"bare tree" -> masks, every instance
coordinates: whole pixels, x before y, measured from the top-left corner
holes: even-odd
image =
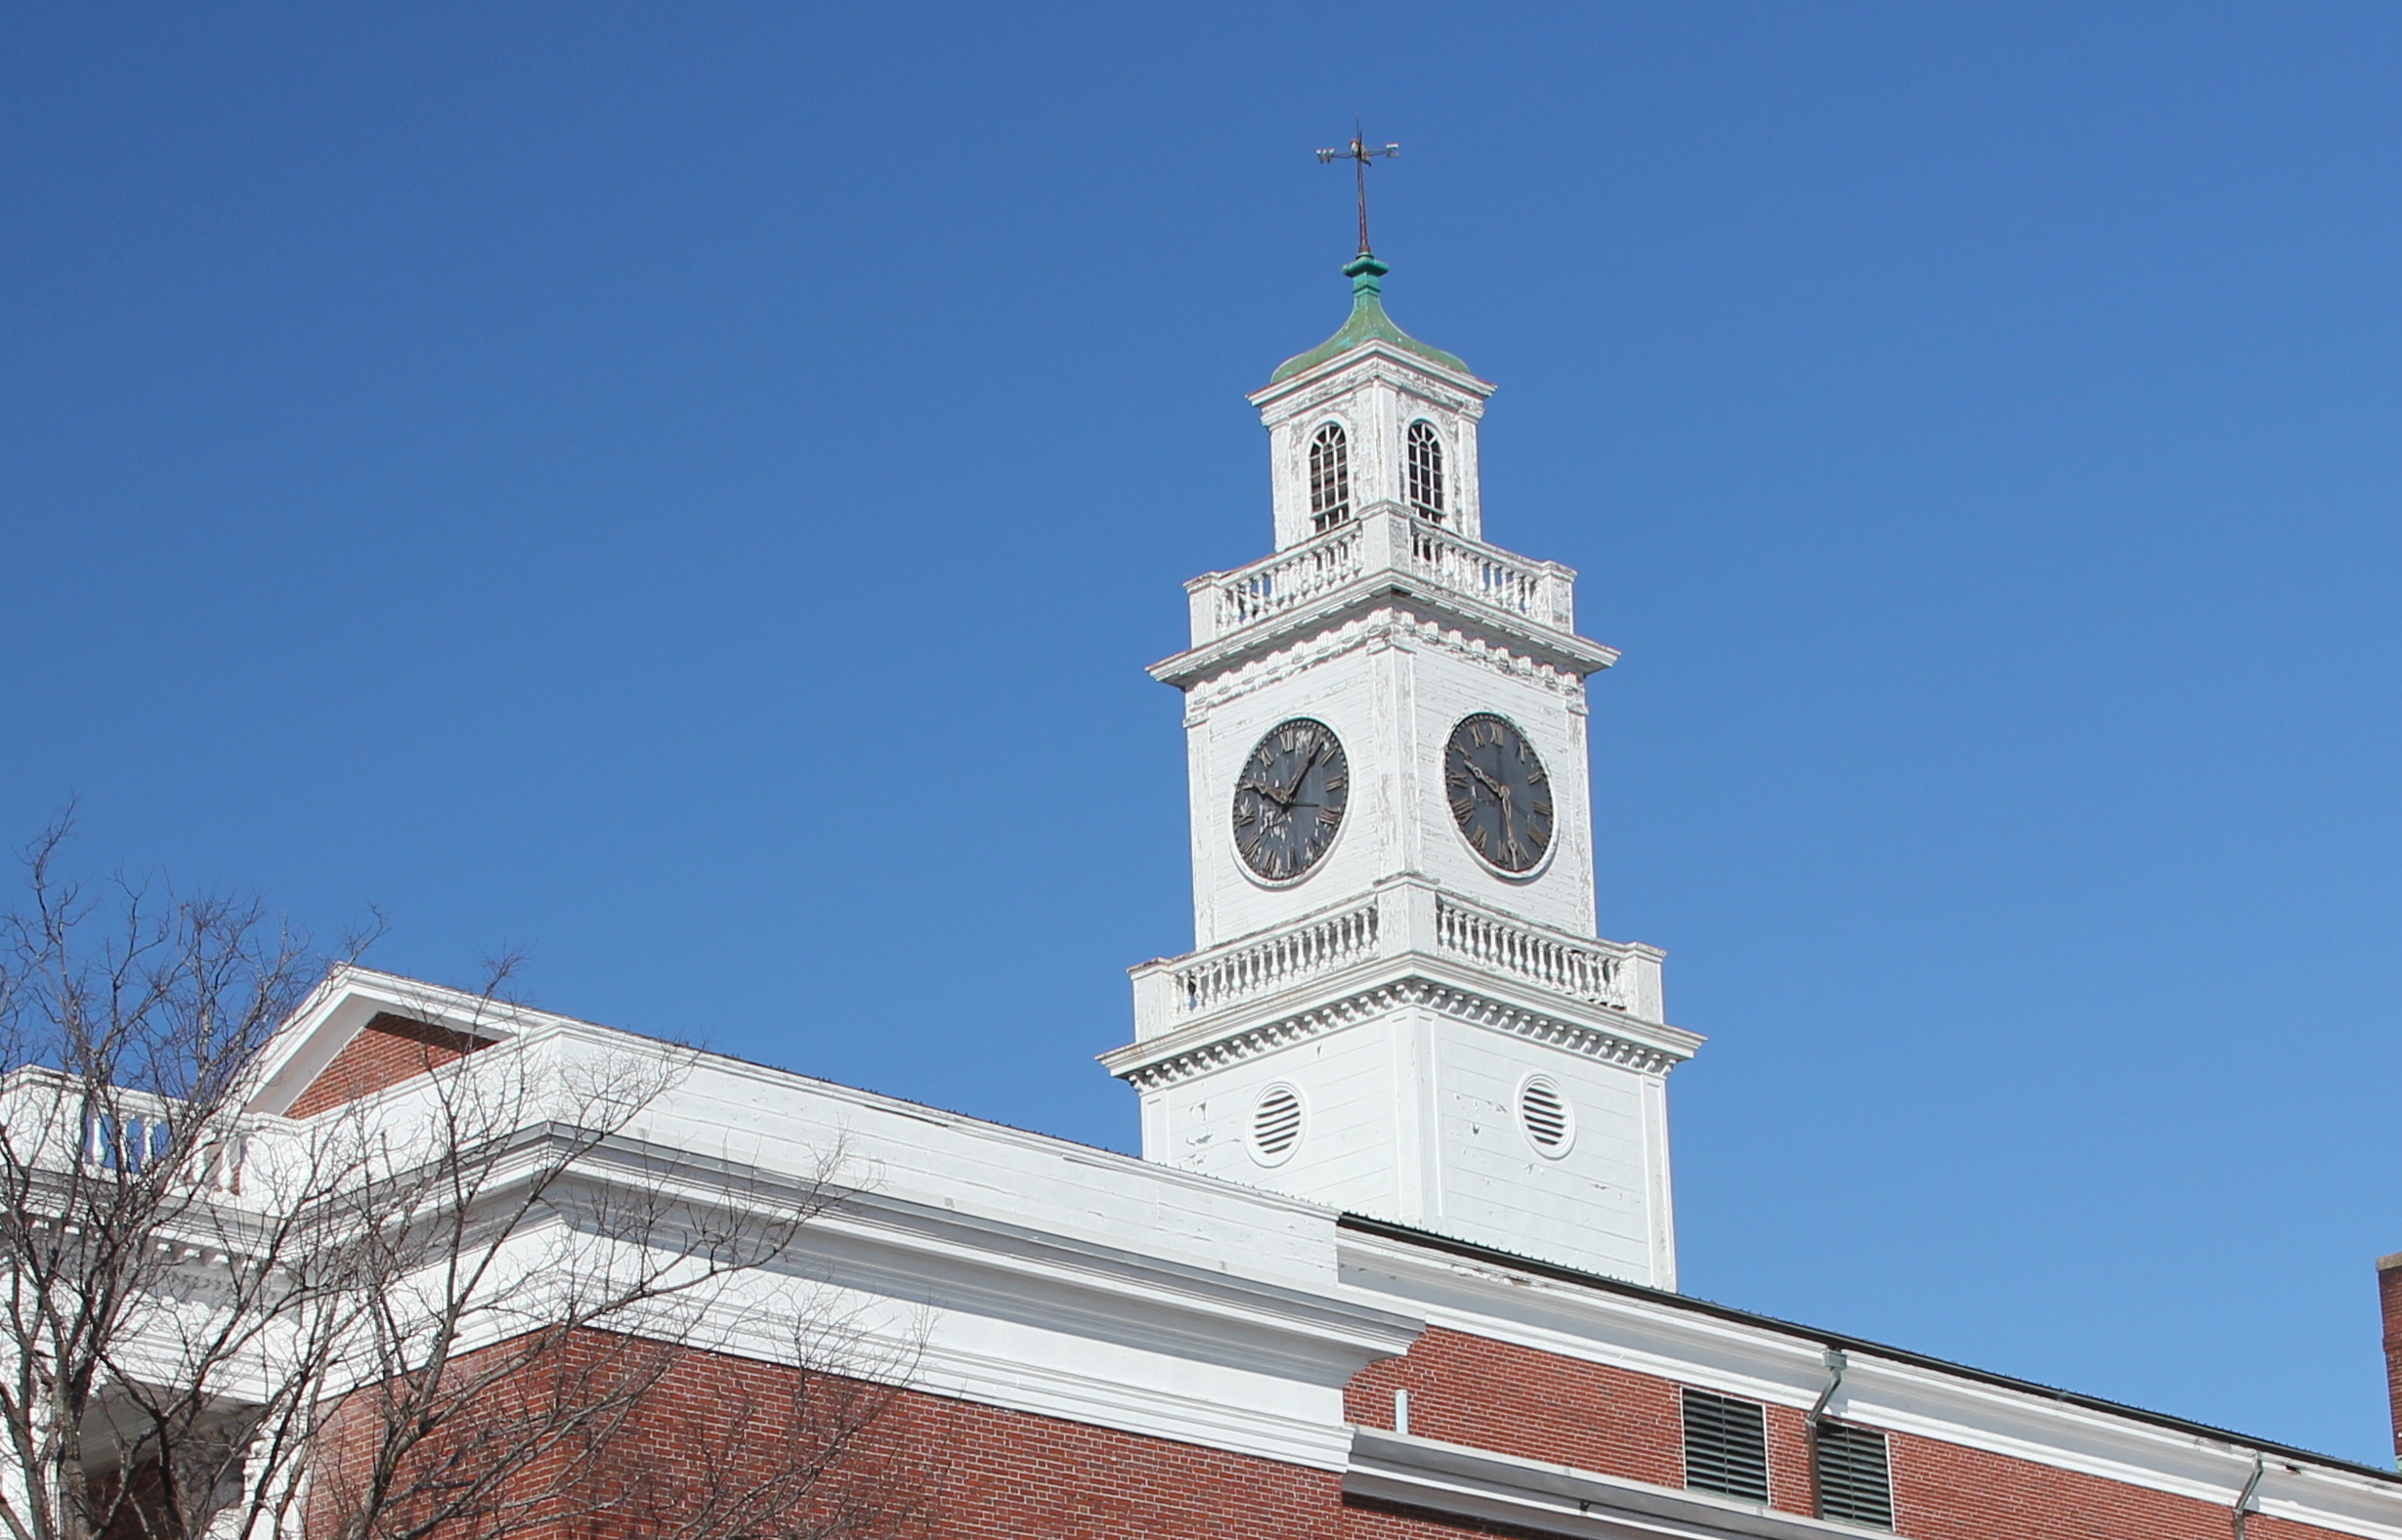
[[[14,1068],[0,1085],[0,1509],[9,1540],[262,1540],[305,1532],[330,1540],[493,1540],[555,1535],[659,1540],[831,1540],[899,1534],[923,1515],[928,1470],[890,1431],[889,1409],[910,1369],[909,1336],[866,1332],[806,1276],[804,1231],[842,1196],[843,1151],[826,1148],[812,1171],[771,1178],[734,1159],[707,1161],[639,1136],[639,1124],[689,1072],[691,1052],[661,1047],[545,1055],[520,1034],[497,968],[455,1050],[436,1052],[399,1089],[296,1120],[250,1111],[260,1050],[355,942],[325,959],[252,903],[115,887],[98,900],[59,874],[64,823],[27,849],[24,903],[0,918],[0,1052]]]

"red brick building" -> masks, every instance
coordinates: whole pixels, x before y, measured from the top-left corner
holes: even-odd
[[[925,1532],[945,1536],[1435,1536],[1468,1534],[1824,1537],[1881,1530],[1935,1540],[2119,1536],[2164,1540],[2402,1534],[2402,1476],[2177,1419],[2041,1387],[1364,1217],[743,1063],[703,1055],[640,1121],[643,1139],[721,1147],[734,1128],[760,1168],[804,1162],[813,1139],[843,1129],[854,1162],[878,1175],[860,1209],[821,1218],[807,1244],[855,1297],[905,1296],[931,1333],[886,1433],[930,1486]],[[425,1065],[453,1062],[462,1040],[547,1066],[645,1051],[647,1041],[362,970],[339,975],[288,1031],[261,1107],[286,1097],[324,1118],[358,1095],[404,1114]],[[764,1350],[756,1360],[697,1352],[645,1439],[662,1450],[708,1439],[732,1403],[775,1404],[791,1372]],[[2402,1259],[2386,1260],[2388,1345],[2402,1340]]]
[[[2281,1540],[2340,1535],[2402,1540],[2402,1476],[1678,1295],[1665,1080],[1702,1042],[1667,1020],[1659,950],[1597,935],[1596,893],[1614,870],[1586,787],[1587,683],[1618,656],[1575,632],[1575,574],[1486,540],[1476,432],[1492,386],[1393,324],[1380,298],[1386,265],[1361,253],[1347,324],[1252,397],[1269,433],[1275,551],[1187,584],[1193,646],[1152,669],[1182,693],[1190,752],[1196,950],[1136,968],[1136,1041],[1103,1059],[1141,1097],[1143,1159],[1093,1149],[783,1073],[356,969],[335,976],[278,1039],[251,1111],[287,1131],[363,1110],[395,1129],[425,1113],[435,1077],[514,1071],[536,1087],[592,1084],[596,1065],[676,1061],[619,1142],[644,1155],[594,1161],[593,1184],[717,1180],[729,1194],[809,1175],[837,1144],[845,1192],[803,1235],[813,1308],[834,1300],[862,1342],[907,1342],[905,1389],[884,1422],[885,1453],[924,1479],[928,1532],[944,1536],[1391,1537],[1462,1534],[1811,1538],[1884,1531],[1932,1540]],[[637,1430],[647,1462],[739,1462],[783,1434],[742,1413],[781,1402],[794,1370],[764,1296],[677,1370],[669,1408]],[[2384,1271],[2391,1355],[2402,1283]]]

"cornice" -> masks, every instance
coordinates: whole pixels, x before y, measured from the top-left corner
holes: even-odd
[[[1348,349],[1314,366],[1250,394],[1246,400],[1265,413],[1298,397],[1306,397],[1321,386],[1374,364],[1397,365],[1403,372],[1421,377],[1471,402],[1479,411],[1497,387],[1470,373],[1446,368],[1381,338],[1371,338]]]
[[[1605,1026],[1506,999],[1500,990],[1470,986],[1448,976],[1450,964],[1420,954],[1348,968],[1353,982],[1345,983],[1341,974],[1310,980],[1307,991],[1321,998],[1304,1006],[1271,996],[1242,1003],[1215,1019],[1205,1019],[1159,1038],[1129,1045],[1100,1056],[1101,1064],[1141,1091],[1163,1089],[1201,1074],[1412,1007],[1432,1009],[1447,1017],[1505,1035],[1543,1043],[1589,1059],[1648,1074],[1663,1074],[1693,1053],[1702,1039],[1673,1026],[1621,1017]],[[1358,982],[1361,976],[1397,970],[1397,975]]]
[[[1351,652],[1382,645],[1430,650],[1480,663],[1507,676],[1530,681],[1580,706],[1586,692],[1582,675],[1570,668],[1394,605],[1373,609],[1212,675],[1187,690],[1187,724],[1214,709]]]
[[[1166,1352],[1339,1387],[1365,1362],[1404,1352],[1425,1328],[1422,1319],[1344,1293],[1283,1286],[1046,1230],[871,1194],[852,1196],[802,1232],[880,1251],[899,1298],[946,1274],[957,1289],[975,1282],[968,1298],[949,1302]]]
[[[1461,649],[1480,644],[1495,655],[1517,660],[1528,669],[1546,669],[1579,680],[1613,664],[1620,653],[1578,635],[1532,622],[1500,607],[1434,584],[1414,582],[1403,573],[1377,571],[1286,612],[1150,665],[1148,672],[1161,681],[1188,691],[1300,642],[1386,609],[1417,615],[1429,638],[1451,632]]]
[[[1353,349],[1309,371],[1250,398],[1271,424],[1309,412],[1355,393],[1363,381],[1373,381],[1422,398],[1442,408],[1473,419],[1481,417],[1490,387],[1481,392],[1461,388],[1455,376],[1417,358],[1376,343]]]
[[[1420,1317],[1335,1283],[1292,1285],[1109,1243],[1102,1238],[870,1190],[851,1190],[806,1223],[786,1268],[807,1281],[806,1300],[910,1302],[906,1318],[874,1309],[861,1316],[913,1360],[908,1383],[938,1393],[1312,1468],[1342,1470],[1340,1391],[1366,1364],[1405,1352],[1425,1329]],[[621,1138],[593,1155],[593,1176],[655,1201],[662,1191],[706,1206],[745,1203],[764,1174],[743,1162],[700,1159],[682,1148]],[[723,1349],[772,1360],[790,1351],[791,1336],[745,1298],[726,1320],[702,1325],[728,1335]],[[1227,1384],[1248,1388],[1230,1399]]]
[[[1347,1496],[1395,1504],[1478,1521],[1605,1540],[1825,1540],[1862,1535],[1862,1529],[1691,1489],[1674,1488],[1371,1428],[1355,1427],[1343,1487]]]
[[[1351,1438],[1339,1416],[1282,1414],[1255,1405],[1229,1405],[1208,1395],[1131,1383],[1126,1376],[1102,1376],[1075,1369],[1060,1369],[1011,1353],[977,1352],[937,1341],[918,1360],[917,1388],[965,1400],[1309,1469],[1339,1473],[1347,1468]]]

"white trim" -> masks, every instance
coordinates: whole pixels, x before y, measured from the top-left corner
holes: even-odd
[[[1306,602],[1147,665],[1154,679],[1190,692],[1255,662],[1341,631],[1346,625],[1387,613],[1407,617],[1423,629],[1459,635],[1467,646],[1480,644],[1579,679],[1615,664],[1620,652],[1570,631],[1557,629],[1517,615],[1483,599],[1425,582],[1405,582],[1398,573],[1378,569],[1314,596]],[[1193,580],[1196,585],[1227,576],[1214,573]]]
[[[389,1013],[491,1042],[502,1042],[541,1027],[573,1024],[598,1031],[614,1030],[459,991],[346,963],[330,971],[268,1043],[255,1065],[246,1111],[282,1115],[375,1016]]]
[[[1480,405],[1491,396],[1496,386],[1461,369],[1454,369],[1379,337],[1370,337],[1307,369],[1249,394],[1247,401],[1263,409],[1283,397],[1298,394],[1371,360],[1401,365],[1407,371],[1421,374]]]
[[[1886,1532],[1783,1512],[1712,1493],[1670,1487],[1374,1429],[1354,1427],[1345,1495],[1403,1505],[1459,1518],[1607,1540],[1856,1540]]]
[[[1424,1006],[1450,1018],[1512,1037],[1533,1038],[1576,1055],[1658,1076],[1692,1055],[1703,1040],[1696,1034],[1559,995],[1543,996],[1538,989],[1442,955],[1412,951],[1393,958],[1375,958],[1306,980],[1300,988],[1263,995],[1170,1032],[1121,1047],[1097,1057],[1112,1074],[1147,1091],[1409,1006]]]

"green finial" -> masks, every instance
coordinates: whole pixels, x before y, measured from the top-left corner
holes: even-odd
[[[1401,330],[1385,312],[1381,298],[1381,280],[1391,268],[1371,253],[1365,250],[1343,267],[1343,273],[1352,280],[1352,311],[1345,325],[1332,337],[1315,348],[1285,362],[1272,374],[1270,384],[1280,383],[1372,339],[1381,339],[1441,366],[1466,374],[1471,372],[1461,359],[1417,341]]]

